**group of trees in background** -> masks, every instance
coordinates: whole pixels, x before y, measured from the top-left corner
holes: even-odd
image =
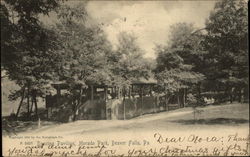
[[[161,45],[157,46],[156,51],[158,54],[157,60],[157,64],[155,70],[156,77],[159,83],[163,88],[162,90],[165,94],[166,103],[168,103],[168,100],[173,96],[177,94],[183,93],[186,98],[187,89],[192,92],[193,90],[195,94],[197,84],[201,82],[204,78],[204,74],[197,70],[200,66],[201,61],[200,56],[204,53],[199,45],[201,41],[200,36],[196,35],[191,35],[195,28],[191,24],[183,23],[179,23],[172,26],[170,32],[169,40],[172,41],[167,45]]]
[[[169,37],[170,41],[168,45],[158,46],[156,50],[158,53],[157,62],[157,66],[155,70],[157,79],[163,85],[165,93],[170,93],[178,92],[178,90],[187,88],[196,98],[196,102],[201,103],[202,95],[207,97],[214,98],[216,102],[228,101],[232,102],[236,100],[241,101],[248,99],[248,38],[247,5],[245,1],[223,0],[224,1],[217,2],[214,9],[207,20],[204,28],[200,29],[196,28],[191,24],[185,23],[179,23],[172,26]],[[193,95],[189,95],[190,101],[193,101]]]
[[[156,66],[149,60],[143,58],[143,51],[136,42],[136,37],[132,34],[125,32],[121,32],[118,37],[118,44],[115,50],[107,39],[105,34],[97,24],[89,22],[90,18],[86,10],[85,5],[77,6],[69,6],[58,0],[52,0],[48,1],[40,0],[6,0],[1,3],[1,70],[6,71],[6,74],[10,80],[14,80],[21,88],[10,95],[10,99],[14,100],[21,98],[19,107],[16,116],[18,116],[21,107],[26,99],[27,109],[27,116],[30,117],[34,106],[37,117],[37,97],[43,97],[51,91],[49,84],[55,81],[65,81],[69,85],[70,95],[72,99],[72,107],[76,108],[81,101],[75,101],[75,95],[80,95],[87,86],[87,84],[102,84],[119,86],[123,89],[128,88],[133,80],[143,77],[148,78],[154,75],[157,80],[159,85],[158,92],[164,93],[167,103],[171,96],[182,91],[191,93],[187,96],[190,103],[195,101],[199,103],[203,92],[211,92],[222,96],[217,96],[219,102],[224,100],[223,94],[232,102],[236,99],[242,101],[243,95],[247,96],[248,92],[248,38],[247,5],[245,1],[224,0],[216,3],[215,7],[207,21],[204,29],[200,30],[191,24],[185,23],[179,23],[172,26],[170,30],[169,40],[168,44],[156,46],[155,50],[157,54],[156,62]],[[55,24],[50,27],[39,20],[41,16],[49,15],[52,11],[55,16]],[[81,90],[75,90],[75,85],[81,86]]]

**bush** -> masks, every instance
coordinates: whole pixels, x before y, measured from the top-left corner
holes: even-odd
[[[205,97],[212,99],[210,98],[214,99],[214,103],[221,103],[229,101],[229,96],[223,91],[219,92],[205,92],[201,94],[204,98]]]
[[[197,99],[193,94],[189,93],[187,96],[187,102],[189,106],[196,106],[197,102],[198,102]]]
[[[190,92],[187,96],[187,101],[188,105],[194,107],[198,106],[202,106],[206,104],[203,97],[199,97],[194,95],[191,93]]]

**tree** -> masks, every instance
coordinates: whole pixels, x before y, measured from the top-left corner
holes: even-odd
[[[116,85],[121,87],[124,88],[128,88],[133,80],[136,80],[143,77],[146,78],[150,77],[149,76],[150,70],[150,65],[149,61],[143,58],[143,52],[138,45],[135,36],[126,32],[121,32],[118,36],[118,45],[117,50],[110,54],[109,58],[109,62],[111,66],[110,68],[115,77],[114,76],[114,81]]]
[[[132,34],[130,34],[126,32],[121,32],[118,36],[118,43],[117,50],[114,51],[109,55],[108,60],[112,74],[112,81],[114,86],[118,87],[119,93],[122,88],[122,92],[123,98],[125,100],[126,95],[129,96],[130,94],[130,89],[132,82],[133,81],[138,80],[142,78],[148,78],[150,75],[151,68],[152,62],[143,58],[143,52],[140,48],[137,43],[136,37]],[[125,101],[124,101],[123,106],[124,119],[126,119],[126,112]]]
[[[179,23],[171,26],[169,39],[171,43],[166,46],[157,46],[156,51],[158,55],[157,58],[157,65],[155,70],[156,76],[159,82],[160,86],[162,86],[162,92],[164,92],[166,97],[165,99],[167,104],[170,98],[173,94],[177,93],[179,103],[180,90],[184,90],[191,87],[192,84],[197,84],[204,79],[203,75],[199,72],[199,63],[201,62],[198,57],[203,56],[203,52],[200,48],[198,40],[199,39],[196,35],[192,35],[194,29],[191,24]]]
[[[102,84],[109,85],[111,82],[111,77],[112,75],[109,69],[108,59],[107,57],[111,50],[111,46],[109,42],[108,42],[104,33],[98,26],[94,25],[87,25],[88,20],[89,18],[86,10],[84,5],[78,6],[70,6],[62,5],[57,11],[59,22],[55,26],[55,30],[60,33],[58,37],[63,43],[58,50],[61,60],[58,64],[57,75],[58,76],[57,80],[66,82],[69,86],[69,92],[68,96],[69,102],[65,105],[69,105],[73,114],[73,120],[75,120],[77,111],[79,107],[83,104],[83,100],[82,95],[87,86],[95,84],[104,85]]]
[[[4,33],[1,41],[2,59],[1,68],[5,70],[9,79],[13,80],[21,87],[21,91],[17,91],[10,96],[10,98],[15,99],[21,96],[21,101],[16,116],[18,116],[19,111],[25,96],[27,99],[27,116],[29,117],[32,110],[33,102],[35,105],[37,116],[37,111],[36,96],[42,96],[46,93],[47,89],[45,85],[53,78],[54,68],[53,64],[57,59],[57,55],[52,53],[56,46],[56,41],[55,33],[44,26],[42,24],[39,20],[38,15],[48,15],[48,13],[59,5],[59,1],[55,0],[47,1],[40,0],[36,1],[30,0],[14,0],[12,1],[4,1],[1,5],[1,25],[5,26],[0,30]],[[30,101],[32,105],[30,107]]]
[[[2,3],[0,4],[0,8],[1,28],[1,53],[1,70],[5,69],[10,66],[11,66],[12,62],[17,60],[18,58],[17,54],[15,53],[17,50],[15,42],[17,40],[13,40],[18,37],[16,34],[14,25],[11,21],[9,11],[6,6]]]
[[[207,33],[203,47],[210,52],[206,55],[206,59],[207,83],[208,88],[210,85],[210,90],[219,91],[225,91],[226,95],[229,95],[229,100],[232,102],[237,95],[240,102],[243,92],[241,91],[245,91],[246,96],[248,92],[248,52],[247,35],[248,37],[247,5],[245,1],[241,0],[237,1],[231,0],[222,0],[224,1],[217,2],[214,9],[211,13],[209,18],[206,23],[206,29]]]

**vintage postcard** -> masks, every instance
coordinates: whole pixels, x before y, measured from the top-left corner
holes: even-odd
[[[250,156],[249,125],[249,90],[248,9],[246,0],[132,0],[125,1],[112,0],[2,0],[0,4],[1,28],[1,67],[2,147],[3,156],[17,157],[21,156],[80,157],[135,156],[139,157],[152,156],[156,157],[173,156]]]

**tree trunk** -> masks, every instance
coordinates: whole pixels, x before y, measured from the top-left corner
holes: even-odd
[[[131,100],[131,87],[129,86],[128,92],[128,96]]]
[[[233,103],[233,88],[231,88],[230,91],[230,103]]]
[[[142,110],[141,115],[144,114],[144,102],[143,98],[144,94],[144,86],[142,84],[141,89],[141,108],[142,108],[141,112]]]
[[[23,87],[22,92],[21,100],[17,110],[16,116],[16,120],[17,120],[21,107],[23,103],[24,96],[25,92],[25,87]]]
[[[126,112],[125,99],[125,92],[123,92],[123,117],[125,121],[126,119]]]
[[[178,89],[177,96],[177,101],[180,108],[181,108],[180,97],[180,93]]]
[[[243,102],[248,102],[249,100],[249,88],[248,87],[244,87],[243,92]]]
[[[185,91],[185,96],[184,94],[185,100],[185,105],[184,108],[186,106],[187,98],[188,88],[186,88]]]
[[[241,100],[241,88],[239,88],[238,93],[238,101],[240,104]]]
[[[183,92],[183,106],[181,107],[185,107],[185,103],[186,99],[185,101],[186,95],[186,89],[184,87]]]
[[[120,87],[118,87],[117,92],[117,96],[119,100],[121,98],[121,94]]]
[[[73,106],[73,116],[72,121],[75,121],[76,119],[76,110],[77,104],[76,100],[73,100],[72,104]]]
[[[231,93],[230,96],[230,103],[233,103],[233,98]]]
[[[168,96],[166,92],[165,97],[165,104],[164,108],[165,106],[165,111],[168,110],[167,108],[169,100],[170,100],[171,96],[171,95]]]
[[[37,101],[36,96],[36,92],[34,95],[34,100],[35,108],[35,112],[37,120],[39,119],[38,112]]]
[[[243,104],[244,100],[244,88],[242,88],[241,91],[241,101]]]
[[[29,119],[30,115],[30,111],[29,107],[30,107],[29,103],[30,99],[29,101],[30,90],[30,86],[28,84],[27,97],[27,116]]]
[[[164,109],[166,112],[167,108],[168,102],[168,97],[166,93],[165,95],[165,100]]]
[[[34,97],[32,95],[31,99],[31,103],[30,112],[30,116],[32,113],[32,111],[34,103]]]
[[[76,114],[78,110],[78,109],[82,104],[82,89],[80,89],[79,92],[79,98],[77,101],[76,99],[74,111],[73,121],[77,120],[76,119],[77,114],[76,116]]]
[[[81,106],[82,104],[82,97],[83,89],[80,89],[80,91],[79,102],[78,106]]]
[[[198,96],[200,99],[201,95],[201,86],[200,88],[201,84],[202,83],[198,83]]]

